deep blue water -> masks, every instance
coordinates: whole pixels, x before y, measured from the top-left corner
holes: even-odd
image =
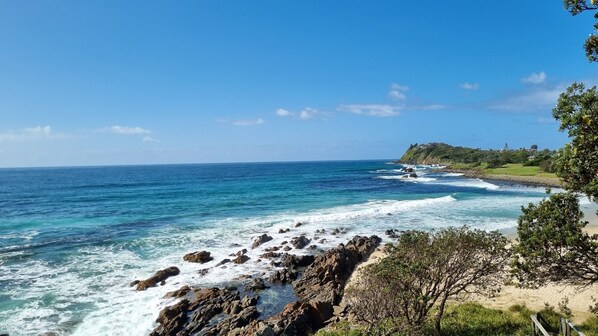
[[[488,230],[514,228],[521,206],[545,197],[542,189],[497,185],[419,167],[419,179],[401,179],[400,166],[380,161],[332,162],[178,165],[71,168],[0,169],[0,333],[8,332],[12,335],[34,335],[50,331],[67,335],[144,335],[150,330],[160,308],[171,302],[161,299],[163,294],[184,284],[210,285],[229,281],[239,274],[263,272],[267,264],[251,262],[245,265],[213,270],[205,277],[199,277],[196,270],[213,266],[183,263],[181,257],[184,253],[201,249],[210,250],[215,257],[214,263],[240,248],[234,244],[250,246],[252,237],[265,232],[275,236],[274,244],[300,233],[314,236],[315,229],[345,227],[348,234],[328,238],[320,247],[327,248],[349,239],[356,234],[381,234],[388,228],[428,230],[453,225],[467,225]],[[171,265],[181,267],[181,274],[165,286],[137,293],[127,286],[135,278],[146,278],[157,270]],[[285,235],[277,234],[279,228],[290,227],[297,221],[305,222],[304,226]],[[251,256],[260,254],[260,249],[250,252]]]

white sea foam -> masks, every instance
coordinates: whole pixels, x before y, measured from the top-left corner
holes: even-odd
[[[438,180],[435,178],[431,178],[421,177],[413,178],[409,177],[406,175],[384,175],[386,176],[381,176],[377,177],[380,179],[395,180],[401,180],[407,182],[430,182]]]
[[[484,181],[481,179],[458,179],[460,180],[448,181],[439,181],[437,184],[449,185],[459,187],[463,187],[482,188],[490,190],[496,190],[501,188],[494,184]]]
[[[462,176],[465,174],[461,173],[441,173],[441,176],[446,177],[457,177]]]

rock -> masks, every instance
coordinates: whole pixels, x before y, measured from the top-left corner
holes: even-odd
[[[247,256],[243,254],[242,254],[233,259],[232,262],[236,264],[242,264],[249,260],[251,258]]]
[[[409,176],[409,178],[416,178],[419,176],[415,173],[410,173]]]
[[[318,242],[321,244],[323,244],[327,242],[328,241],[324,238],[320,239]]]
[[[280,228],[282,229],[279,229],[278,233],[281,234],[289,232],[291,230],[288,228],[284,229]]]
[[[172,306],[166,307],[160,312],[158,317],[156,321],[160,324],[149,336],[175,335],[184,328],[187,321],[187,313],[190,304],[189,300],[184,299]]]
[[[161,270],[157,272],[151,277],[145,280],[140,280],[142,281],[137,280],[132,283],[132,285],[137,285],[136,290],[141,291],[148,289],[146,288],[154,287],[158,284],[164,282],[168,277],[179,275],[180,271],[177,267],[171,266],[171,267]]]
[[[200,276],[204,276],[209,273],[210,269],[211,268],[207,268],[205,269],[200,269],[198,272],[198,273]]]
[[[272,237],[267,235],[268,234],[262,234],[262,235],[255,239],[252,245],[252,249],[254,249],[260,245],[273,239]]]
[[[405,167],[407,168],[402,168],[401,171],[406,172],[410,172],[408,173],[414,172],[414,169],[410,167]]]
[[[291,240],[291,244],[297,249],[301,249],[308,245],[310,241],[310,240],[303,235],[302,236],[296,237]]]
[[[283,264],[286,268],[295,269],[309,266],[310,264],[314,262],[315,258],[313,255],[295,255],[286,253],[281,256],[281,260]]]
[[[314,245],[310,245],[308,248],[309,250],[313,250],[317,249],[317,245],[313,244]]]
[[[247,291],[258,291],[263,290],[267,288],[269,288],[270,287],[266,286],[264,280],[260,278],[256,278],[244,289]]]
[[[293,284],[297,297],[304,301],[316,301],[327,302],[333,305],[337,305],[341,300],[346,282],[354,270],[357,264],[365,260],[375,249],[379,244],[381,239],[377,236],[365,237],[357,236],[345,245],[340,245],[336,248],[328,251],[324,254],[316,257],[314,262],[305,270],[302,277]]]
[[[191,290],[191,289],[189,286],[185,285],[183,286],[177,290],[169,292],[166,293],[163,298],[180,298],[188,294]]]
[[[189,253],[183,256],[183,260],[185,261],[197,263],[205,263],[213,260],[213,257],[210,256],[211,253],[206,251],[199,251],[195,252]]]
[[[385,231],[385,234],[391,238],[395,239],[399,238],[399,232],[393,229],[390,229]]]
[[[295,280],[298,276],[298,275],[297,271],[288,269],[284,269],[282,270],[276,271],[271,274],[269,278],[269,281],[273,283],[281,284],[285,284],[290,283]]]
[[[268,252],[278,251],[281,248],[277,246],[273,246],[273,247],[266,248],[265,251]]]
[[[288,241],[283,241],[282,240],[281,245],[285,245],[288,244]]]
[[[295,227],[299,227],[303,225],[305,223],[299,222],[298,221],[295,225]]]
[[[327,304],[304,302],[297,301],[286,305],[280,313],[269,318],[266,322],[272,329],[276,335],[282,335],[295,336],[312,334],[322,327],[327,319],[323,319],[328,313]],[[330,317],[332,310],[330,307]]]
[[[292,248],[288,246],[286,246],[282,249],[285,251],[290,251]]]
[[[275,252],[267,252],[261,255],[260,254],[260,258],[264,258],[268,259],[277,258],[281,256],[281,253]]]
[[[216,267],[223,265],[227,263],[230,263],[231,261],[230,259],[226,258],[224,259],[217,264],[216,263]]]

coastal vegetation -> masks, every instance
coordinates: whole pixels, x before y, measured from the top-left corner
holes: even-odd
[[[443,143],[431,143],[429,144],[412,144],[399,160],[400,163],[415,164],[438,164],[447,165],[452,168],[463,169],[475,169],[485,171],[492,173],[492,169],[507,168],[503,173],[517,175],[531,175],[532,171],[536,175],[541,172],[552,173],[552,163],[555,152],[547,149],[539,151],[537,145],[530,146],[530,148],[510,149],[506,143],[502,150],[471,148],[454,146]]]
[[[401,332],[411,335],[422,334],[433,310],[434,312],[433,322],[435,335],[441,335],[441,324],[448,300],[460,297],[466,293],[477,293],[490,296],[500,289],[505,277],[505,268],[510,257],[510,251],[506,248],[508,240],[498,232],[487,232],[463,227],[442,229],[436,232],[410,231],[401,233],[396,243],[387,245],[385,249],[387,256],[379,262],[368,266],[361,271],[357,283],[347,290],[347,295],[355,320],[365,325],[368,334],[391,335]]]
[[[566,131],[571,141],[558,151],[555,162],[555,168],[558,175],[562,180],[566,193],[554,194],[537,205],[530,204],[522,209],[523,213],[518,222],[519,243],[515,249],[517,254],[513,264],[521,281],[534,285],[541,285],[547,282],[572,282],[583,286],[587,286],[598,282],[598,237],[592,236],[582,230],[587,224],[579,207],[578,195],[584,195],[594,202],[598,196],[598,92],[595,87],[586,90],[583,84],[573,83],[559,98],[558,103],[553,112],[554,117],[561,122],[560,131]]]

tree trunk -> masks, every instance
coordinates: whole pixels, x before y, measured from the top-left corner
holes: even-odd
[[[435,326],[436,336],[441,336],[441,320],[443,316],[446,302],[447,300],[447,296],[444,296],[441,301],[437,312],[435,316]]]

